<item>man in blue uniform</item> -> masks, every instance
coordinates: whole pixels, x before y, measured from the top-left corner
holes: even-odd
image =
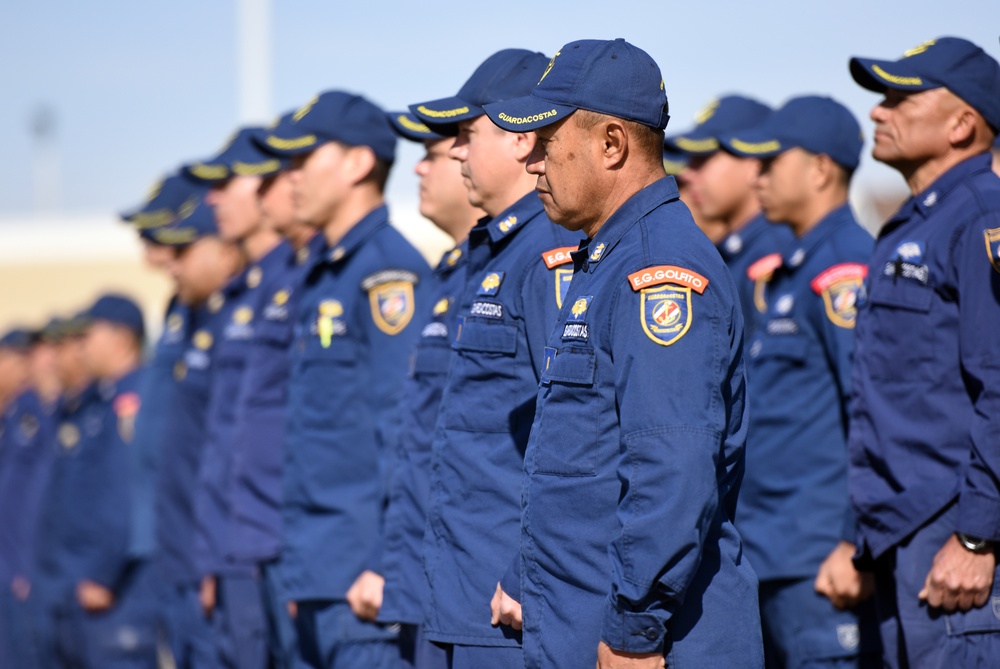
[[[469,234],[467,282],[457,305],[452,358],[438,416],[432,447],[425,562],[431,593],[425,607],[425,635],[432,641],[449,645],[450,667],[523,667],[519,631],[506,626],[492,626],[487,616],[489,596],[502,578],[515,590],[520,570],[509,569],[518,551],[519,485],[546,337],[553,324],[570,277],[567,263],[580,238],[550,223],[532,186],[534,179],[523,170],[536,140],[532,133],[506,133],[496,128],[484,114],[483,105],[526,94],[543,74],[548,60],[543,54],[510,48],[494,54],[482,63],[454,97],[410,106],[413,112],[438,133],[458,135],[450,152],[460,162],[470,201],[488,214]]]
[[[29,377],[28,358],[28,350],[30,346],[30,337],[27,331],[19,328],[15,328],[5,333],[0,340],[0,412],[4,411],[22,391]]]
[[[313,667],[391,667],[397,662],[396,629],[358,619],[345,601],[347,591],[362,572],[380,572],[385,441],[406,372],[406,358],[420,331],[410,323],[428,288],[429,266],[416,250],[390,225],[382,194],[395,156],[396,137],[382,110],[361,96],[330,90],[319,95],[270,131],[262,145],[276,154],[291,157],[290,175],[297,219],[320,230],[319,252],[309,258],[294,320],[286,429],[283,513],[285,543],[281,564],[288,597],[296,603],[296,626],[302,659]]]
[[[467,239],[469,231],[483,212],[469,202],[458,162],[448,156],[453,139],[433,132],[410,113],[398,112],[388,115],[399,136],[424,145],[427,151],[414,169],[419,177],[420,213],[456,241],[456,246],[444,254],[435,271],[429,309],[422,316],[420,338],[414,349],[400,407],[400,427],[393,439],[395,463],[391,473],[388,508],[386,512],[383,567],[380,575],[367,572],[348,591],[348,600],[357,615],[401,624],[399,644],[403,666],[421,669],[438,669],[448,666],[445,649],[424,639],[421,626],[427,591],[423,554],[431,444],[449,363],[458,302],[466,280]]]
[[[528,166],[549,217],[568,229],[584,231],[589,238],[573,256],[575,273],[554,331],[548,337],[534,423],[525,456],[521,528],[521,598],[523,617],[526,667],[645,667],[759,668],[762,664],[756,578],[743,556],[741,540],[732,524],[746,433],[742,321],[735,284],[715,248],[695,224],[662,167],[661,152],[668,104],[659,68],[646,53],[621,39],[575,41],[560,49],[531,95],[485,107],[493,122],[513,132],[535,130],[539,139]],[[503,619],[518,623],[521,607],[500,597],[494,608]]]
[[[86,312],[88,324],[84,340],[84,360],[94,381],[79,397],[64,404],[59,410],[56,436],[58,450],[42,514],[38,553],[47,588],[53,588],[40,600],[48,605],[56,666],[72,667],[156,667],[155,616],[147,561],[131,553],[131,481],[128,448],[135,435],[135,420],[141,406],[139,369],[144,331],[141,312],[130,299],[116,295],[105,295]]]
[[[7,651],[13,654],[0,655],[0,666],[32,668],[38,666],[37,646],[35,625],[40,613],[31,597],[31,573],[35,560],[34,552],[40,507],[46,493],[54,455],[55,433],[54,413],[60,393],[59,375],[56,366],[56,328],[58,321],[54,319],[44,329],[33,334],[28,354],[29,380],[27,389],[18,396],[5,414],[0,440],[0,563],[4,571],[2,577],[3,589],[0,595],[0,653]]]
[[[730,270],[738,287],[748,339],[765,305],[759,288],[779,260],[779,252],[792,238],[786,227],[770,225],[761,212],[754,186],[761,165],[757,157],[733,153],[720,143],[720,137],[757,125],[766,119],[772,111],[767,106],[752,99],[737,95],[727,95],[711,102],[696,115],[697,124],[692,130],[666,138],[665,146],[680,151],[687,156],[687,164],[678,177],[685,198],[696,218],[715,222],[718,236],[710,236]]]
[[[240,245],[248,266],[221,291],[230,321],[220,325],[213,351],[213,368],[206,426],[206,441],[202,455],[195,505],[198,532],[196,562],[203,575],[201,598],[203,608],[216,629],[220,657],[225,666],[251,669],[265,667],[268,661],[268,637],[259,570],[254,560],[234,560],[235,544],[234,468],[247,433],[240,433],[249,417],[241,394],[258,324],[263,320],[263,309],[284,284],[290,250],[275,230],[265,225],[257,194],[265,176],[281,170],[283,162],[262,150],[254,140],[262,137],[264,128],[249,127],[238,130],[218,154],[183,168],[191,178],[212,184],[206,200],[213,210],[221,238]]]
[[[805,96],[790,100],[761,125],[733,133],[722,140],[728,151],[764,161],[756,189],[768,220],[787,225],[796,238],[782,250],[781,262],[762,286],[767,309],[750,342],[748,362],[750,421],[745,473],[736,523],[760,583],[760,600],[767,665],[776,669],[815,666],[880,666],[875,619],[870,603],[862,612],[851,609],[871,594],[851,562],[854,551],[854,519],[847,493],[847,436],[856,307],[872,249],[872,237],[856,223],[847,202],[850,177],[858,165],[863,139],[859,125],[849,110],[829,97]],[[849,584],[839,582],[836,591],[827,586],[831,580],[850,580],[855,588],[849,597],[841,594]]]
[[[1000,450],[995,446],[1000,427],[1000,339],[995,334],[1000,322],[1000,179],[990,171],[989,149],[1000,126],[1000,65],[980,48],[964,39],[943,37],[912,48],[898,61],[852,58],[849,71],[859,84],[886,96],[870,113],[875,124],[873,157],[902,173],[912,194],[879,232],[868,273],[867,297],[858,314],[849,447],[850,496],[857,515],[858,566],[873,571],[886,667],[955,667],[992,666],[1000,653],[1000,579],[996,578],[995,546],[1000,540]]]
[[[175,283],[176,294],[167,313],[162,335],[145,370],[145,406],[139,417],[133,451],[144,461],[142,478],[153,491],[150,509],[136,509],[136,533],[152,533],[152,537],[137,536],[139,546],[152,546],[155,551],[153,563],[161,605],[158,609],[169,646],[178,669],[219,666],[214,632],[202,613],[198,598],[201,573],[195,563],[195,531],[194,498],[198,485],[197,474],[205,437],[205,424],[213,350],[225,308],[218,291],[243,268],[244,258],[238,246],[220,239],[212,211],[203,198],[204,190],[185,178],[179,198],[168,203],[175,218],[170,223],[141,231],[155,245],[173,254],[168,268]],[[182,206],[193,195],[190,206]]]

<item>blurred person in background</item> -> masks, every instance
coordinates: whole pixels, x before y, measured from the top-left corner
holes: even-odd
[[[52,638],[41,641],[55,667],[156,667],[156,629],[153,597],[147,560],[131,553],[132,495],[129,447],[134,438],[136,417],[140,409],[141,355],[145,331],[140,310],[129,298],[111,294],[100,297],[84,315],[83,358],[88,376],[94,380],[80,395],[64,400],[58,411],[56,432],[57,450],[48,493],[44,499],[38,538],[38,570],[46,591],[41,600]]]
[[[444,649],[424,639],[421,624],[428,594],[423,558],[423,551],[430,470],[430,454],[434,428],[451,355],[451,342],[455,331],[457,302],[466,281],[467,241],[469,231],[484,212],[470,203],[458,162],[448,155],[454,139],[433,132],[410,112],[395,112],[388,115],[398,136],[423,145],[426,152],[413,169],[419,177],[419,212],[454,240],[455,246],[443,255],[435,270],[429,311],[418,315],[422,332],[411,357],[410,373],[401,397],[399,429],[392,438],[393,456],[384,533],[385,546],[382,572],[362,574],[347,593],[348,600],[357,616],[401,625],[400,652],[404,667],[426,669],[444,668],[448,665]]]
[[[687,164],[678,177],[683,200],[689,204],[696,221],[711,231],[710,237],[728,266],[737,284],[748,339],[765,307],[759,286],[779,259],[778,251],[791,239],[787,229],[769,224],[762,214],[754,187],[760,167],[759,159],[734,154],[723,147],[718,140],[721,136],[761,123],[771,112],[770,108],[753,99],[737,95],[726,95],[710,102],[696,117],[697,125],[690,130],[666,138],[665,146],[686,156]]]

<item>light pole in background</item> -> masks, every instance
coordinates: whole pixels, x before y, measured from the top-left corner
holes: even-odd
[[[241,125],[267,123],[273,120],[271,93],[271,33],[270,29],[271,13],[270,0],[238,0],[238,35],[239,121]]]
[[[61,174],[57,140],[57,121],[54,109],[46,104],[39,104],[31,114],[29,122],[33,145],[33,175],[34,209],[36,214],[50,214],[59,210],[61,203]]]

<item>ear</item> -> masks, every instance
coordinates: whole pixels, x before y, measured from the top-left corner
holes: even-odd
[[[977,114],[973,110],[967,106],[963,105],[959,110],[957,110],[950,120],[948,139],[951,145],[957,147],[962,147],[967,146],[976,138],[978,122]]]
[[[604,170],[614,170],[620,168],[627,156],[631,138],[625,125],[613,118],[609,117],[596,125],[593,129],[594,133],[599,133],[600,151]]]
[[[353,185],[359,184],[371,175],[377,160],[373,150],[369,147],[365,146],[355,146],[348,149],[345,153],[343,160],[343,170]]]
[[[525,163],[531,154],[536,142],[536,135],[533,133],[508,133],[510,136],[510,140],[514,156],[518,162]]]
[[[837,183],[839,176],[839,169],[835,162],[827,154],[816,154],[811,156],[811,161],[812,167],[810,171],[810,177],[814,188],[818,191],[826,190]]]

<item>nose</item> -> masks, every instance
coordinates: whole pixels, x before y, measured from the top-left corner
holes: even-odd
[[[545,165],[544,152],[540,143],[536,141],[526,163],[526,171],[530,174],[540,176],[545,175]]]
[[[468,145],[467,140],[460,133],[448,151],[448,156],[452,159],[462,162],[466,161],[468,156]]]

